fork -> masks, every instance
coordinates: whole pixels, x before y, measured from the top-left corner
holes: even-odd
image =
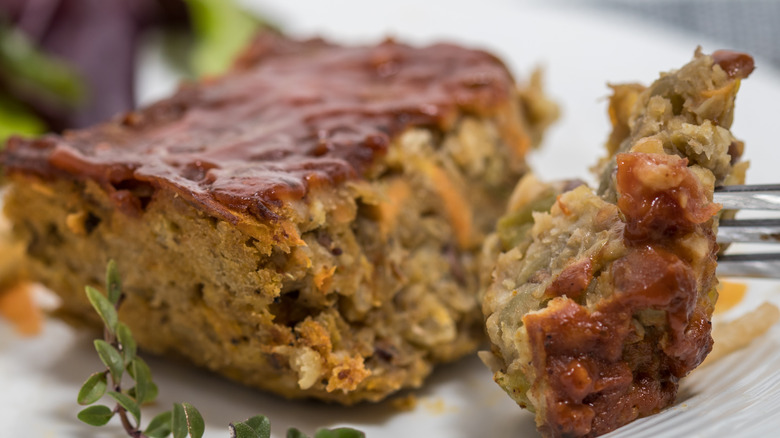
[[[713,201],[720,204],[725,209],[758,210],[780,211],[780,184],[771,184],[767,185],[736,185],[716,188]],[[720,220],[717,238],[718,243],[780,243],[780,218],[776,219],[724,219]],[[732,276],[770,278],[780,279],[780,253],[757,253],[739,253],[722,255],[718,257],[718,274],[724,276]]]

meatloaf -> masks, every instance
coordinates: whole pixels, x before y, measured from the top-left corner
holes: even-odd
[[[62,296],[64,311],[95,321],[84,293],[84,284],[100,287],[107,261],[116,260],[127,296],[119,316],[131,327],[141,347],[150,352],[179,356],[243,383],[290,397],[310,397],[347,404],[382,398],[402,388],[419,386],[434,365],[474,352],[484,333],[477,299],[478,281],[476,258],[483,239],[503,210],[504,200],[526,168],[524,157],[557,110],[540,92],[537,80],[519,88],[502,62],[486,52],[443,43],[420,48],[389,41],[370,47],[343,47],[319,40],[296,41],[273,35],[261,35],[227,74],[183,85],[172,97],[92,128],[33,139],[11,138],[0,159],[10,181],[4,207],[17,240],[24,242],[28,273]]]
[[[591,437],[606,433],[641,416],[651,415],[674,403],[679,380],[702,362],[712,348],[710,319],[717,296],[715,270],[718,247],[715,238],[720,206],[712,203],[714,186],[743,182],[746,164],[739,161],[744,146],[729,132],[738,85],[754,68],[749,55],[720,51],[710,56],[697,52],[693,60],[679,70],[662,75],[652,86],[628,85],[615,86],[609,112],[614,129],[608,143],[609,156],[602,162],[600,187],[596,192],[581,184],[545,184],[528,175],[521,183],[523,197],[500,223],[498,234],[488,244],[500,252],[492,281],[484,296],[483,308],[493,352],[481,355],[493,370],[496,382],[520,405],[535,412],[537,426],[546,437]]]

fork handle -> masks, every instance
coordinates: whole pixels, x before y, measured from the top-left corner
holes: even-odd
[[[715,189],[714,198],[714,202],[722,204],[724,209],[746,209],[769,210],[780,210],[780,184],[770,184],[766,185],[745,185],[723,186]]]

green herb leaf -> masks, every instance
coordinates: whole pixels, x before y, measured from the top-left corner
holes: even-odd
[[[125,363],[128,364],[136,357],[137,349],[137,345],[131,331],[128,326],[120,321],[116,326],[116,333],[117,339],[122,348],[122,353]]]
[[[135,397],[138,403],[142,404],[147,401],[147,390],[151,381],[151,372],[147,364],[140,358],[136,357],[131,363],[129,369],[136,383],[135,388]]]
[[[110,420],[113,415],[113,411],[109,407],[102,405],[94,405],[84,409],[77,414],[78,419],[87,424],[94,426],[101,426],[106,424]]]
[[[137,425],[140,425],[141,412],[139,406],[136,401],[131,398],[125,394],[120,393],[115,391],[109,391],[108,395],[118,402],[117,403],[132,415],[135,419]]]
[[[229,427],[230,438],[266,438],[258,434],[252,427],[245,423],[241,422],[231,423],[230,422]]]
[[[158,389],[157,385],[153,382],[149,381],[147,385],[145,398],[144,403],[150,403],[156,400],[158,396]]]
[[[320,429],[315,433],[314,438],[365,438],[365,434],[358,430],[350,428],[338,428],[334,429]]]
[[[129,373],[134,379],[136,381],[136,385],[128,391],[128,394],[135,398],[140,404],[152,402],[158,397],[158,386],[152,381],[151,372],[148,366],[141,357],[136,357],[129,365],[127,369]]]
[[[271,430],[271,424],[269,419],[265,416],[261,415],[257,415],[247,419],[244,423],[253,428],[260,438],[270,438]]]
[[[201,438],[205,430],[205,423],[199,411],[192,405],[190,403],[184,402],[182,404],[186,417],[187,429],[191,438]]]
[[[183,405],[180,403],[174,403],[173,407],[172,416],[172,428],[173,438],[186,438],[188,433],[187,422],[186,416]]]
[[[105,341],[97,338],[94,343],[97,352],[100,358],[109,370],[111,372],[114,382],[120,382],[124,369],[124,362],[120,353],[112,345]]]
[[[197,75],[217,74],[226,71],[236,56],[263,23],[259,20],[239,8],[233,0],[186,0],[197,39],[197,44],[192,55],[192,65]]]
[[[143,434],[150,438],[163,438],[168,436],[172,430],[172,411],[166,411],[154,417],[150,422]]]
[[[118,320],[117,312],[113,304],[111,304],[107,298],[97,290],[90,286],[86,286],[86,293],[90,302],[103,321],[110,333],[114,334]]]
[[[89,405],[99,400],[105,393],[107,386],[107,379],[106,372],[96,372],[91,375],[82,386],[78,394],[77,400],[80,405]]]
[[[107,298],[112,305],[116,306],[121,295],[121,280],[118,273],[115,261],[110,259],[107,266],[106,279]]]
[[[308,438],[308,436],[299,430],[295,428],[291,428],[287,430],[286,438]]]

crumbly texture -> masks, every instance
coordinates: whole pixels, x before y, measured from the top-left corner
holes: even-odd
[[[474,351],[484,336],[477,296],[477,250],[503,209],[504,200],[525,168],[523,154],[548,118],[536,113],[536,123],[523,114],[530,107],[554,117],[554,106],[540,102],[540,90],[519,93],[502,64],[490,55],[449,46],[419,50],[389,42],[373,48],[341,49],[318,40],[306,43],[260,38],[228,76],[186,87],[171,99],[93,129],[29,143],[13,140],[3,156],[11,182],[4,206],[18,241],[24,242],[29,272],[63,297],[64,310],[97,323],[83,292],[84,284],[100,286],[107,260],[116,260],[127,296],[120,313],[146,351],[183,357],[240,382],[290,397],[310,397],[347,404],[382,398],[402,388],[419,386],[435,364],[452,360]],[[308,87],[272,91],[283,103],[268,108],[247,98],[236,83],[262,91],[264,77],[277,78],[270,72],[308,65],[314,78]],[[315,94],[330,81],[349,90],[324,110]],[[478,75],[462,84],[455,71],[438,81],[432,73],[465,62]],[[290,141],[287,121],[316,130],[288,148],[278,145]],[[344,71],[354,80],[341,84],[336,63],[348,61]],[[223,106],[230,116],[208,119],[203,115]],[[405,87],[424,86],[426,92],[398,94]],[[453,95],[438,93],[446,85]],[[337,75],[329,79],[316,72]],[[293,114],[276,114],[280,108]]]
[[[11,226],[5,218],[0,215],[0,294],[9,289],[24,281],[25,277],[22,261],[24,257],[24,246],[20,243],[14,240],[11,233]]]
[[[742,182],[745,165],[738,162],[743,146],[729,132],[738,82],[753,70],[750,56],[719,51],[710,57],[697,52],[694,60],[679,70],[665,74],[649,88],[636,85],[615,86],[609,108],[614,130],[608,142],[609,155],[601,164],[602,183],[597,193],[583,184],[569,191],[527,177],[521,182],[525,195],[499,223],[498,234],[488,239],[486,254],[495,254],[496,268],[482,303],[493,351],[480,354],[493,371],[496,382],[521,406],[535,412],[538,429],[547,437],[599,436],[644,415],[654,414],[674,402],[679,380],[702,362],[712,348],[710,319],[717,296],[715,271],[717,248],[715,238],[719,206],[711,202],[715,185]]]

